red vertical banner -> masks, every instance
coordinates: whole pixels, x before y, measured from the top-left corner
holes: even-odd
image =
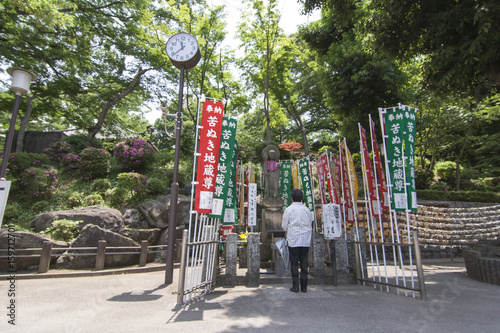
[[[326,179],[325,165],[328,163],[326,159],[327,154],[322,154],[316,161],[316,166],[318,177],[319,192],[321,200],[321,204],[324,205],[327,203],[326,198],[326,189],[325,185]]]
[[[378,183],[379,190],[381,203],[383,210],[390,210],[389,196],[383,168],[380,157],[380,153],[378,147],[375,132],[375,124],[370,116],[371,130],[371,134],[372,148],[375,159],[376,169],[377,169]]]
[[[362,162],[363,170],[365,174],[365,178],[367,183],[365,187],[368,191],[368,197],[369,197],[372,214],[372,216],[377,218],[381,217],[381,208],[380,203],[377,197],[377,187],[376,180],[373,169],[368,150],[368,146],[367,142],[366,131],[363,127],[359,126],[360,132],[361,142],[361,153],[363,158]]]
[[[344,214],[346,222],[351,223],[355,222],[353,206],[352,195],[348,170],[347,169],[347,161],[344,153],[341,147],[340,152],[341,169],[342,179],[343,192],[344,210]]]
[[[202,119],[201,124],[202,128],[200,132],[199,152],[197,172],[197,180],[195,206],[195,210],[199,213],[211,213],[213,195],[217,173],[223,113],[223,102],[204,101],[203,106]]]
[[[341,162],[339,157],[331,154],[330,168],[332,177],[329,182],[329,192],[334,195],[331,197],[332,203],[337,204],[341,204],[341,181],[342,177],[341,174]]]

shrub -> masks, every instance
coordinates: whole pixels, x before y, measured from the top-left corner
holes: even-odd
[[[74,208],[78,207],[82,207],[83,205],[84,200],[85,196],[81,193],[77,192],[73,192],[69,197],[67,202],[68,202],[69,207]]]
[[[74,151],[74,152],[79,153],[84,149],[85,149],[85,144],[87,139],[87,135],[85,134],[75,134],[67,137],[65,137],[65,141],[73,147]],[[92,143],[92,146],[98,148],[103,148],[103,146],[102,141],[98,139],[94,139]]]
[[[420,200],[447,201],[479,202],[496,203],[500,203],[500,194],[495,192],[466,191],[450,191],[446,192],[433,190],[417,190],[417,198]]]
[[[148,192],[151,194],[164,194],[167,188],[168,188],[167,184],[164,180],[157,178],[149,178]]]
[[[436,176],[442,181],[453,187],[454,187],[456,180],[456,163],[451,161],[443,161],[441,162],[437,162],[434,167],[433,171]],[[462,166],[460,169],[463,170]]]
[[[138,198],[142,198],[146,196],[148,186],[148,182],[147,177],[143,176],[138,173],[131,172],[129,173],[120,173],[117,178],[119,182],[119,186],[129,190],[132,196]]]
[[[41,154],[20,152],[18,153],[14,153],[9,156],[8,169],[9,173],[13,178],[17,178],[27,169],[31,167],[40,167],[44,164],[49,162],[48,156]]]
[[[31,209],[34,213],[38,213],[37,214],[47,210],[50,206],[50,204],[48,201],[42,200],[43,201],[38,201],[32,204]]]
[[[78,227],[80,223],[83,223],[83,221],[75,221],[64,219],[60,220],[55,220],[50,227],[41,232],[43,234],[48,235],[55,239],[64,241],[69,242],[78,236],[79,232],[79,228]]]
[[[17,202],[7,203],[5,208],[2,225],[7,225],[11,224],[16,226],[16,231],[30,231],[29,224],[32,220],[35,215],[31,209],[27,209],[25,205],[21,205],[21,204]]]
[[[96,179],[92,182],[91,186],[91,190],[95,192],[104,193],[106,192],[106,190],[110,189],[112,186],[109,180],[104,178],[102,179]]]
[[[123,171],[140,171],[149,169],[152,165],[155,159],[155,153],[151,145],[143,140],[139,139],[130,138],[125,141],[119,143],[115,146],[114,155]]]
[[[58,175],[56,170],[52,169],[51,170],[36,168],[30,168],[21,174],[19,180],[20,188],[26,192],[30,196],[37,199],[44,198],[50,198],[52,193],[56,190],[56,186],[58,182]]]
[[[429,187],[429,190],[439,191],[443,191],[445,192],[449,190],[449,186],[447,183],[440,181],[439,181]]]
[[[105,198],[108,203],[113,207],[118,207],[120,208],[124,206],[124,205],[128,200],[129,196],[129,192],[125,188],[119,187],[114,187],[116,188],[108,189],[105,193]]]
[[[105,205],[105,202],[101,194],[97,193],[92,193],[84,198],[83,202],[83,206],[87,206],[100,205]]]
[[[430,187],[434,178],[434,173],[430,170],[424,169],[423,170],[421,166],[417,166],[417,167],[415,171],[415,177],[416,189],[426,189]]]
[[[82,165],[80,170],[82,175],[84,179],[89,180],[97,178],[106,176],[108,174],[110,165],[110,154],[106,150],[93,147],[84,149],[81,153]]]
[[[68,154],[61,158],[61,165],[66,168],[72,170],[80,169],[83,163],[81,157],[78,155],[71,153]]]
[[[45,152],[51,161],[58,162],[60,162],[64,156],[70,153],[74,152],[72,146],[65,141],[60,141],[55,143],[50,147],[45,149]]]

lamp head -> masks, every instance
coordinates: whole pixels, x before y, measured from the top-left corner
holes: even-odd
[[[12,76],[12,80],[11,89],[16,95],[28,94],[31,81],[35,81],[39,78],[34,74],[26,70],[19,68],[11,67],[7,69],[8,74]]]

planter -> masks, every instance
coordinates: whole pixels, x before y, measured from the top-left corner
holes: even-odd
[[[482,258],[480,251],[464,250],[463,254],[466,268],[468,276],[478,281],[493,284],[500,285],[500,259],[486,258]]]

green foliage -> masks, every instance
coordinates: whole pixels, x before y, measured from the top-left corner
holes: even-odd
[[[106,150],[92,147],[82,150],[81,155],[82,165],[80,171],[84,178],[88,180],[106,176],[108,174],[110,166],[110,154]]]
[[[451,161],[443,161],[441,162],[437,162],[434,167],[433,171],[436,176],[442,181],[453,187],[456,179],[456,163]]]
[[[416,189],[422,190],[427,189],[430,187],[434,179],[434,174],[431,170],[425,169],[424,169],[420,166],[417,166],[417,167],[415,171],[415,179]]]
[[[150,144],[140,139],[130,138],[125,141],[118,143],[114,149],[114,154],[123,171],[142,171],[150,169],[155,159],[155,152]]]
[[[50,147],[45,149],[45,153],[49,158],[52,161],[57,162],[61,162],[62,158],[66,155],[70,153],[73,153],[74,151],[73,147],[71,145],[64,141],[60,141],[55,143]]]
[[[32,212],[36,214],[44,212],[50,207],[50,202],[45,200],[41,200],[41,201],[34,202],[32,206],[31,207]]]
[[[27,206],[17,202],[13,202],[10,199],[5,208],[3,220],[3,225],[11,224],[16,225],[16,229],[20,231],[30,231],[29,224],[32,220],[36,213],[36,211],[30,210],[31,206]]]
[[[117,178],[118,180],[118,186],[122,188],[127,189],[130,191],[131,196],[137,199],[143,198],[146,196],[149,183],[148,182],[148,178],[138,173],[131,172],[127,173],[120,173]]]
[[[99,205],[104,206],[105,204],[105,202],[101,194],[97,193],[92,193],[84,198],[83,202],[83,206],[88,206]]]
[[[124,208],[130,197],[130,193],[127,188],[121,187],[114,187],[116,188],[108,189],[105,194],[105,199],[106,201],[111,207]]]
[[[419,200],[446,201],[480,202],[500,203],[500,193],[492,192],[470,191],[450,191],[428,190],[417,190],[417,196]]]
[[[61,165],[65,168],[69,170],[77,170],[81,168],[83,164],[81,157],[77,154],[69,153],[62,157],[61,161]]]
[[[82,221],[75,221],[64,219],[58,220],[53,221],[52,225],[40,233],[51,236],[53,239],[69,242],[78,236],[79,232],[79,224],[84,222]]]
[[[65,141],[73,147],[74,151],[74,152],[79,153],[84,149],[86,149],[85,144],[87,138],[87,134],[74,134],[76,135],[71,135],[67,137],[65,137]],[[93,147],[98,148],[103,148],[103,144],[102,140],[98,139],[94,139],[92,145]]]
[[[56,189],[58,181],[58,172],[54,169],[49,169],[51,170],[36,168],[30,168],[21,174],[19,179],[19,183],[21,190],[26,191],[25,195],[26,194],[34,200],[39,199],[46,199],[50,198],[52,194]]]
[[[72,208],[82,207],[85,205],[83,204],[85,197],[85,195],[81,193],[77,192],[72,192],[68,198],[67,203],[71,209]]]
[[[164,194],[169,185],[165,182],[165,180],[157,178],[149,178],[148,193],[155,195]]]
[[[104,179],[95,179],[91,184],[91,190],[95,192],[101,193],[105,193],[106,191],[112,187],[111,183],[108,179],[102,178]]]
[[[14,153],[9,156],[8,169],[9,174],[14,178],[18,178],[25,170],[31,167],[40,167],[44,164],[50,162],[47,155],[32,153],[18,152],[20,153]]]
[[[433,184],[429,187],[429,190],[436,191],[442,191],[446,192],[450,190],[450,185],[444,182],[440,181],[437,182]]]

